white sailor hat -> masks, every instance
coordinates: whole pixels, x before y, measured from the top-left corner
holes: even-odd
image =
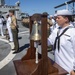
[[[58,10],[56,14],[56,16],[61,15],[65,15],[63,16],[68,15],[73,15],[72,12],[68,11],[70,10],[64,9],[62,10]]]
[[[53,17],[53,15],[50,15],[50,17]]]

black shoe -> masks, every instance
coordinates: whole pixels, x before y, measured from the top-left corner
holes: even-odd
[[[12,51],[15,51],[15,49],[12,49]]]
[[[14,54],[19,53],[17,52],[19,51],[15,51],[15,52],[12,53]]]

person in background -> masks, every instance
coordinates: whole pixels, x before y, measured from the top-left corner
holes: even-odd
[[[3,31],[3,22],[4,20],[0,14],[0,24],[1,36],[4,36]]]
[[[51,29],[50,28],[53,24],[51,19],[49,17],[47,20],[47,33],[48,31],[47,35],[48,37],[51,33]]]
[[[57,15],[55,14],[54,14],[55,26],[55,28],[58,28],[59,26],[57,22],[56,23],[56,19]]]
[[[13,42],[13,37],[11,28],[10,24],[11,26],[11,16],[10,18],[9,13],[7,13],[6,15],[7,21],[6,19],[6,24],[8,31],[9,37],[9,39],[10,37],[9,42]]]
[[[72,18],[72,13],[68,10],[64,9],[62,10],[58,10],[56,14],[57,15],[56,20],[56,21],[59,26],[58,28],[54,29],[54,30],[50,36],[48,38],[48,46],[51,45],[53,45],[53,48],[55,52],[54,56],[55,54],[55,62],[68,72],[70,74],[74,69],[75,71],[75,30],[74,26],[70,23],[72,20],[71,16]]]
[[[50,15],[50,19],[52,23],[52,27],[51,25],[50,29],[52,33],[53,31],[56,27],[56,23],[53,16],[54,15]]]
[[[13,37],[14,47],[13,51],[14,50],[16,51],[13,53],[17,53],[19,51],[19,47],[18,36],[18,31],[17,20],[14,14],[14,10],[9,10],[9,14],[11,17],[11,26]]]
[[[5,16],[2,16],[3,22],[3,26],[7,25],[6,24],[6,21],[4,17]]]

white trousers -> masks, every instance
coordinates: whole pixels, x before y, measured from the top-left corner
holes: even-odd
[[[9,39],[10,37],[9,41],[13,41],[13,37],[11,27],[9,26],[6,28],[8,29]]]
[[[0,24],[0,28],[1,36],[4,36],[3,31],[3,26],[4,25]]]

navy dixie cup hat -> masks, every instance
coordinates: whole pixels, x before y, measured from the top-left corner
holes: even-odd
[[[72,12],[68,11],[70,10],[64,9],[62,10],[58,10],[55,15],[56,16],[63,15],[63,16],[67,15],[71,16],[69,15],[73,15]]]

